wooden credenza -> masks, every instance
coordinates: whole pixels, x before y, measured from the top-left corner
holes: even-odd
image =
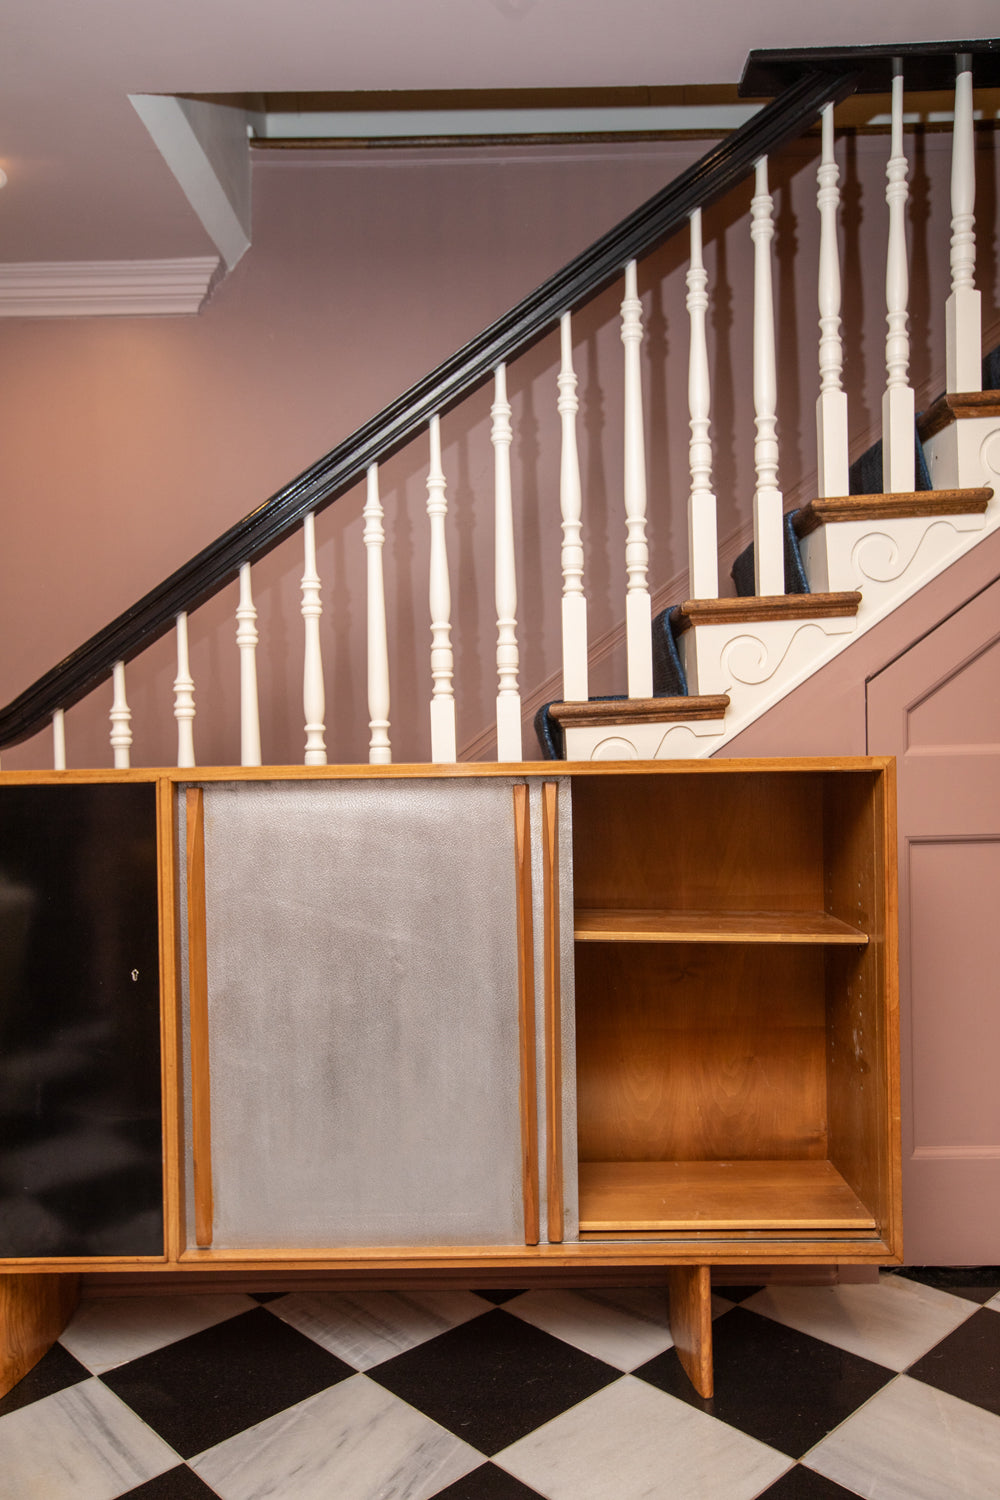
[[[241,1274],[262,1284],[297,1271],[352,1285],[443,1279],[477,1285],[595,1279],[647,1270],[668,1284],[674,1341],[698,1390],[711,1392],[710,1267],[884,1263],[901,1259],[893,761],[857,759],[33,774],[0,776],[0,1124],[0,1346],[9,1387],[60,1333],[80,1272],[160,1273],[182,1287]]]

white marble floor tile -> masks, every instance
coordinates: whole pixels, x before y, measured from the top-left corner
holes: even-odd
[[[996,1309],[1000,1313],[1000,1293],[998,1293],[984,1305],[992,1309]]]
[[[690,1500],[751,1500],[792,1466],[790,1458],[633,1377],[627,1375],[494,1456],[492,1461],[550,1500]]]
[[[490,1310],[490,1305],[469,1291],[416,1291],[407,1293],[376,1292],[368,1293],[296,1293],[268,1305],[268,1310],[358,1370],[365,1370]]]
[[[224,1500],[371,1500],[426,1500],[482,1463],[482,1454],[364,1376],[358,1374],[274,1416],[189,1461],[191,1467]]]
[[[623,1371],[629,1371],[672,1346],[666,1291],[647,1289],[616,1289],[618,1290],[576,1292],[552,1290],[530,1291],[504,1304],[504,1310]]]
[[[178,1455],[116,1396],[95,1378],[79,1383],[0,1418],[0,1495],[11,1500],[110,1500],[178,1465]]]
[[[99,1374],[258,1306],[252,1298],[240,1294],[172,1295],[139,1298],[129,1297],[82,1302],[59,1342],[93,1373]]]
[[[1000,1493],[1000,1418],[901,1374],[806,1455],[804,1464],[868,1500],[996,1500]]]
[[[901,1277],[888,1276],[875,1283],[826,1287],[772,1286],[748,1298],[742,1306],[896,1371],[905,1369],[976,1312],[976,1303]]]

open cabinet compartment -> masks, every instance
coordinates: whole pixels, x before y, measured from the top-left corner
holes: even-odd
[[[897,1064],[891,763],[858,760],[769,770],[746,762],[703,763],[658,775],[611,774],[573,781],[580,1230],[581,1236],[731,1241],[856,1241],[894,1253],[898,1240],[898,1068]]]

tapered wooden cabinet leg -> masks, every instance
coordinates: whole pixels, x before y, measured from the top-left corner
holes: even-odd
[[[75,1310],[79,1297],[79,1276],[75,1274],[31,1274],[1,1273],[0,1278],[0,1396],[5,1395],[44,1355],[58,1338]]]
[[[709,1266],[679,1266],[668,1268],[666,1273],[669,1296],[669,1318],[672,1336],[682,1366],[700,1397],[711,1398],[714,1389],[710,1273]]]

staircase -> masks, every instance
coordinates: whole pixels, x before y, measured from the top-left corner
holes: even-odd
[[[198,765],[189,641],[200,605],[239,580],[232,671],[239,675],[241,763],[259,766],[263,756],[257,682],[258,625],[252,566],[278,545],[302,547],[303,762],[326,764],[323,586],[317,567],[317,522],[324,509],[364,482],[369,761],[383,766],[393,759],[383,554],[394,542],[380,496],[379,467],[408,443],[424,444],[429,545],[429,707],[431,760],[446,765],[459,760],[452,608],[454,538],[442,452],[442,423],[476,390],[491,385],[490,430],[495,498],[496,728],[471,745],[477,755],[492,736],[498,761],[520,762],[536,754],[523,729],[541,695],[554,698],[539,718],[543,753],[582,761],[712,756],[796,686],[995,528],[1000,514],[1000,375],[995,354],[981,367],[984,328],[975,274],[974,88],[1000,83],[1000,42],[979,41],[750,55],[741,88],[747,96],[775,96],[759,114],[392,404],[0,710],[0,750],[51,733],[51,763],[57,771],[74,765],[64,717],[70,708],[111,685],[109,755],[118,769],[129,768],[133,736],[128,694],[150,645],[172,629],[178,650],[173,704],[179,766]],[[860,466],[871,492],[853,494],[849,368],[845,373],[842,332],[841,197],[836,108],[856,91],[892,94],[891,131],[886,140],[888,235],[883,247],[886,371],[879,454]],[[588,637],[586,504],[578,448],[579,397],[574,319],[606,289],[621,282],[624,557],[625,669],[618,696],[595,697],[590,689],[595,645]],[[720,578],[718,508],[713,487],[711,287],[702,215],[749,179],[753,184],[748,233],[753,258],[752,367],[754,442],[753,548],[734,569],[736,596]],[[557,693],[521,692],[517,604],[519,437],[512,414],[518,355],[559,331],[562,676]],[[816,492],[786,517],[777,416],[780,353],[774,285],[774,162],[816,125],[819,304]],[[677,235],[686,247],[689,460],[687,596],[660,610],[647,532],[676,525],[681,496],[647,498],[648,359],[645,354],[641,262]],[[954,93],[950,234],[950,293],[940,297],[949,391],[917,419],[910,369],[904,120],[906,86]],[[685,375],[674,368],[668,388],[679,391]],[[674,365],[683,361],[682,340],[674,333]]]

